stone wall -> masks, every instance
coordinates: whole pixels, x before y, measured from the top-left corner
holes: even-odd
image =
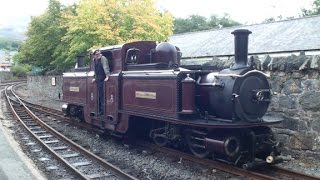
[[[320,72],[320,57],[317,55],[311,56],[307,56],[303,54],[297,55],[293,55],[281,57],[260,56],[250,57],[249,64],[256,69],[261,70],[270,75],[270,83],[272,90],[273,98],[269,110],[272,112],[281,114],[284,119],[282,124],[275,126],[274,130],[279,139],[284,143],[284,147],[291,150],[307,150],[310,152],[319,154],[320,150]],[[59,92],[62,96],[62,76],[28,76],[28,88],[36,92],[47,96],[54,99],[59,99]],[[202,61],[198,59],[196,62],[193,60],[183,60],[184,64],[201,64],[210,65],[210,69],[215,70],[219,70],[230,67],[234,61],[233,59],[222,59],[214,58]],[[52,78],[56,78],[56,86],[51,86]]]
[[[32,75],[28,75],[27,80],[27,86],[28,90],[33,92],[36,94],[40,95],[53,99],[57,100],[62,99],[62,75],[54,76],[44,76]]]
[[[1,71],[0,72],[0,82],[8,81],[13,79],[13,74],[11,72]]]
[[[277,127],[276,131],[280,138],[289,149],[304,150],[308,150],[318,152],[320,152],[320,111],[319,113],[320,105],[320,91],[319,70],[310,70],[294,72],[278,72],[280,71],[271,72],[271,85],[273,92],[273,97],[270,109],[273,112],[280,112],[284,119],[282,125]]]
[[[279,136],[289,149],[306,150],[320,153],[320,76],[320,59],[318,55],[312,56],[306,56],[302,54],[298,56],[292,56],[284,58],[272,58],[267,67],[271,75],[271,86],[274,94],[270,110],[274,112],[281,112],[284,118],[281,128],[276,130]]]

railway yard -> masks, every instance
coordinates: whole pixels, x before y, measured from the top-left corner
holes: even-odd
[[[196,158],[186,152],[179,152],[173,149],[155,147],[151,144],[118,136],[111,136],[108,134],[103,134],[96,129],[86,125],[80,126],[73,125],[71,121],[63,116],[60,110],[63,102],[34,94],[28,90],[25,84],[23,84],[14,88],[22,99],[27,101],[26,106],[33,112],[28,114],[23,108],[22,103],[12,95],[8,94],[10,102],[22,121],[17,121],[10,109],[10,105],[6,102],[4,88],[10,85],[1,86],[1,96],[0,121],[4,134],[18,143],[13,146],[15,151],[23,151],[19,153],[27,155],[22,161],[32,168],[30,178],[31,179],[54,179],[162,179],[320,179],[320,163],[317,156],[292,154],[282,154],[284,162],[279,164],[275,167],[264,169],[246,170],[229,166],[223,163],[212,161],[210,158],[205,160]],[[43,122],[51,127],[47,127],[38,123]],[[36,120],[32,120],[33,113],[37,117]],[[19,169],[10,169],[15,173]],[[67,137],[68,140],[62,140],[63,136]],[[45,106],[40,108],[35,104]],[[0,167],[5,167],[2,163]],[[59,160],[58,156],[63,159]]]
[[[0,62],[4,61],[0,70],[0,180],[79,180],[232,180],[320,180],[320,32],[320,0],[313,0],[312,9],[301,7],[299,15],[284,17],[281,13],[260,23],[242,23],[232,20],[228,12],[221,18],[217,15],[211,15],[210,19],[197,15],[191,15],[186,19],[178,18],[167,9],[156,10],[153,5],[157,1],[116,1],[112,2],[84,0],[69,6],[55,0],[50,0],[47,8],[42,15],[32,17],[25,34],[26,38],[18,41],[1,32]],[[257,7],[243,3],[236,9],[244,10],[244,6]],[[272,5],[273,16],[278,5]],[[290,7],[286,4],[285,12]]]

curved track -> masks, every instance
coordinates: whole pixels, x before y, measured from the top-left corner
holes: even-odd
[[[8,86],[5,91],[5,95],[13,115],[36,140],[45,148],[49,151],[54,155],[56,159],[60,161],[80,179],[95,179],[100,178],[123,179],[135,179],[134,177],[126,173],[120,169],[94,154],[64,136],[45,123],[40,119],[21,101],[17,95],[12,92],[12,86]]]
[[[0,86],[6,86],[13,85],[19,83],[25,83],[28,81],[26,80],[19,80],[15,81],[2,81],[0,82]]]

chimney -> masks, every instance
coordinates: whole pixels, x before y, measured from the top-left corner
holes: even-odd
[[[83,67],[84,65],[84,55],[77,55],[76,59],[77,63],[77,68]]]
[[[234,33],[235,39],[234,37],[235,47],[235,64],[230,68],[233,70],[240,69],[248,67],[247,63],[248,59],[247,60],[248,54],[248,37],[252,32],[246,29],[239,29],[232,32],[233,35]]]

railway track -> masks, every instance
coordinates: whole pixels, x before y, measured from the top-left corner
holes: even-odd
[[[40,115],[42,114],[46,114],[56,118],[57,119],[58,119],[65,122],[70,123],[78,127],[84,128],[84,129],[101,134],[105,132],[104,131],[96,128],[88,124],[82,122],[78,122],[80,121],[76,119],[70,119],[69,117],[65,117],[62,111],[50,108],[40,105],[32,103],[24,99],[19,99],[23,102],[24,102],[27,107],[34,112]]]
[[[49,126],[36,116],[12,91],[12,86],[8,86],[5,91],[6,98],[8,102],[13,115],[34,138],[41,144],[43,148],[47,149],[57,160],[63,163],[66,168],[73,172],[77,178],[82,179],[104,179],[108,178],[113,179],[137,179],[124,171],[94,154],[82,147]],[[58,167],[49,167],[52,169],[58,169]]]
[[[194,162],[198,164],[204,165],[210,168],[219,170],[235,175],[245,177],[252,179],[298,179],[315,180],[320,179],[320,177],[313,176],[290,170],[286,169],[276,166],[267,166],[267,168],[262,167],[254,170],[247,170],[235,167],[231,165],[207,159],[201,159],[189,154],[179,151],[172,149],[157,146],[153,144],[145,143],[146,142],[138,144],[155,151],[161,152],[174,157]],[[58,117],[72,123],[74,122],[68,118],[64,118],[61,111],[56,110],[42,106],[31,103],[26,100],[22,100],[27,104],[29,108],[34,110],[38,112],[38,113],[45,112]],[[86,126],[85,124],[81,124],[81,127],[87,129],[97,131],[90,126]],[[76,122],[75,125],[79,125]]]
[[[170,148],[160,147],[153,144],[142,142],[144,143],[139,143],[147,148],[167,154],[178,158],[194,162],[199,164],[204,165],[210,168],[216,169],[232,174],[239,176],[246,177],[251,179],[276,180],[280,179],[301,180],[320,180],[320,177],[309,175],[299,172],[287,169],[282,168],[277,166],[263,166],[259,168],[252,170],[247,170],[223,163],[216,161],[208,159],[204,159],[198,158],[192,155],[175,150]]]
[[[0,86],[6,86],[13,85],[19,83],[25,83],[28,81],[26,80],[18,80],[16,81],[0,81]]]

